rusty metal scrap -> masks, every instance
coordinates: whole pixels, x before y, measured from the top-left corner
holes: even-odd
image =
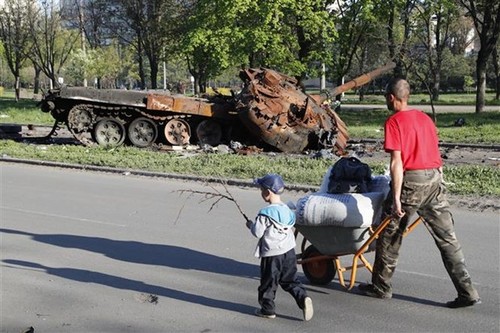
[[[60,123],[65,123],[75,138],[84,144],[118,145],[128,143],[142,148],[164,143],[175,146],[194,144],[216,146],[223,142],[244,141],[247,146],[256,146],[263,142],[277,150],[288,153],[298,153],[308,149],[335,148],[337,153],[342,153],[349,138],[345,124],[335,112],[326,104],[319,102],[301,90],[296,79],[270,69],[260,68],[251,68],[240,71],[240,77],[244,83],[241,92],[230,96],[218,95],[199,98],[171,94],[167,91],[155,91],[101,90],[72,87],[65,87],[50,90],[44,97],[40,104],[42,111],[51,113],[56,121],[51,135]],[[393,68],[392,63],[357,78],[335,89],[333,95],[367,83],[375,77]],[[239,153],[251,153],[253,149],[246,149]]]
[[[284,152],[301,152],[307,147],[316,145],[321,142],[325,146],[334,146],[337,142],[337,136],[341,137],[338,144],[338,148],[343,149],[348,138],[345,125],[334,111],[320,105],[310,96],[301,91],[295,79],[270,69],[249,69],[241,71],[240,76],[246,83],[240,95],[236,108],[243,123],[255,134],[270,145],[275,147]]]
[[[336,87],[331,91],[331,96],[336,96],[341,94],[349,90],[365,85],[371,81],[375,78],[395,68],[396,66],[395,62],[391,62],[370,72],[362,75],[354,79],[349,81],[346,83]]]

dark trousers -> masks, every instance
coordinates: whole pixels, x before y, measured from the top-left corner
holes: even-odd
[[[274,302],[278,286],[281,286],[283,290],[291,294],[295,300],[299,308],[303,309],[304,303],[304,299],[307,295],[306,291],[297,277],[296,257],[294,248],[287,252],[287,253],[280,255],[261,258],[261,276],[260,285],[258,289],[258,298],[262,313],[267,314],[275,314],[275,304]]]
[[[458,293],[459,297],[472,300],[479,297],[477,292],[473,285],[465,264],[465,258],[454,230],[454,223],[448,202],[446,198],[446,189],[442,181],[441,175],[437,169],[431,169],[406,172],[404,176],[401,195],[402,208],[405,212],[405,216],[400,220],[392,220],[377,240],[375,261],[373,267],[372,282],[375,288],[384,293],[388,294],[392,292],[391,278],[396,268],[403,237],[403,233],[408,225],[410,217],[415,213],[423,218],[423,222],[432,236],[440,252],[445,267]]]

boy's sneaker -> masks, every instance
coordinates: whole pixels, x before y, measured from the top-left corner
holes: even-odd
[[[255,315],[259,317],[268,319],[272,319],[276,318],[276,314],[268,314],[262,313],[262,310],[260,309],[256,309],[255,311]]]
[[[308,321],[313,317],[313,313],[314,313],[312,300],[310,297],[306,297],[304,298],[304,302],[303,313],[304,321]]]
[[[392,293],[384,293],[375,288],[373,284],[362,283],[358,285],[358,289],[362,295],[363,295],[376,298],[385,299],[391,299],[392,297]]]
[[[480,298],[471,300],[463,298],[457,297],[455,300],[447,302],[446,305],[449,308],[458,308],[472,306],[477,304],[481,304],[481,300]]]

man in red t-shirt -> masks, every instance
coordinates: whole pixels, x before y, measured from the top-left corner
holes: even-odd
[[[409,219],[415,212],[422,218],[440,251],[446,269],[458,293],[458,298],[445,304],[449,307],[456,308],[469,306],[481,303],[478,293],[472,284],[471,278],[466,268],[464,256],[455,234],[453,220],[446,197],[446,189],[442,180],[442,162],[438,145],[437,130],[431,118],[422,111],[411,108],[407,105],[411,89],[405,79],[392,79],[386,88],[386,100],[388,109],[394,112],[385,122],[385,139],[384,148],[390,155],[392,213],[395,217],[384,230],[377,241],[376,253],[372,276],[372,284],[361,284],[358,288],[364,295],[387,299],[392,297],[391,279],[396,267],[404,232],[408,225]]]

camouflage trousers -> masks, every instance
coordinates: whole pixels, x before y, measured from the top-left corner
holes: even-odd
[[[454,222],[446,196],[446,189],[442,181],[442,176],[438,169],[406,171],[403,180],[401,196],[402,209],[406,212],[405,216],[399,220],[392,220],[377,240],[375,260],[373,267],[372,282],[376,290],[385,294],[392,294],[391,279],[396,267],[403,238],[403,233],[407,227],[411,217],[416,213],[423,218],[423,222],[433,238],[440,252],[445,267],[460,297],[470,300],[479,298],[478,294],[472,283],[471,278],[466,268],[465,259],[460,244],[456,237],[454,229]]]

